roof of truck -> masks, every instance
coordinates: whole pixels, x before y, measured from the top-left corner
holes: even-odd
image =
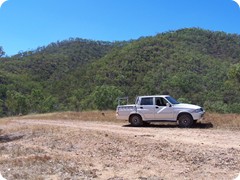
[[[147,95],[145,96],[137,96],[140,97],[170,97],[170,95]]]

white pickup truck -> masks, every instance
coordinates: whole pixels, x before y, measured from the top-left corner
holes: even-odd
[[[180,103],[170,96],[168,95],[155,95],[153,96],[140,96],[136,98],[135,104],[129,105],[118,105],[116,112],[117,119],[124,120],[128,120],[132,126],[141,126],[153,122],[178,122],[179,126],[184,128],[190,127],[195,123],[202,118],[205,112],[204,109],[199,106],[190,104],[186,104]]]

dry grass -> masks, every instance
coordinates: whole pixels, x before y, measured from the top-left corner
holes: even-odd
[[[0,119],[0,125],[6,125],[12,121],[10,120],[23,119],[46,120],[60,120],[81,121],[93,121],[108,122],[112,122],[116,123],[119,122],[123,122],[120,120],[116,120],[115,113],[115,111],[86,111],[84,112],[59,112],[55,113],[39,114],[33,114],[25,116],[13,117],[6,118]],[[215,128],[219,129],[236,130],[240,130],[240,114],[226,114],[210,113],[206,113],[203,121],[201,122],[204,124],[212,124],[214,129]],[[1,134],[1,129],[0,132]]]
[[[9,123],[9,119],[7,118],[3,118],[1,119],[0,120],[0,125],[5,125]]]
[[[107,122],[105,121],[112,122],[118,122],[115,117],[115,111],[85,111],[83,112],[59,112],[55,113],[39,114],[34,114],[25,116],[17,117],[17,119],[29,119],[46,120],[71,120],[90,121],[100,121]]]
[[[210,113],[206,113],[204,120],[204,122],[208,123],[212,123],[214,128],[222,129],[233,130],[240,130],[240,114],[224,114]]]
[[[70,112],[54,113],[38,115],[31,115],[23,117],[21,118],[32,119],[40,119],[45,120],[43,119],[52,120],[71,120],[90,121],[94,121],[115,122],[121,122],[121,120],[116,120],[115,113],[115,111],[88,111],[86,112]],[[232,130],[240,130],[240,114],[226,114],[210,113],[206,113],[205,117],[202,123],[207,124],[212,124],[214,128]]]
[[[4,133],[3,129],[1,127],[6,126],[7,126],[7,124],[11,121],[8,119],[0,119],[0,131],[0,135]]]

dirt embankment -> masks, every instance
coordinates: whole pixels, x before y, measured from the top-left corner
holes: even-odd
[[[121,123],[111,122],[76,121],[60,120],[46,120],[17,119],[9,121],[6,125],[0,125],[0,129],[4,129],[0,132],[0,171],[5,179],[107,179],[111,180],[128,179],[152,180],[167,179],[234,179],[240,171],[240,131],[218,130],[219,129],[205,128],[181,129],[176,126],[171,126],[157,125],[148,127],[136,128],[128,126],[126,122]]]

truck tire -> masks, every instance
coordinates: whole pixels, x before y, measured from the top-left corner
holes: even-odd
[[[180,127],[183,128],[188,128],[192,126],[193,124],[193,119],[191,115],[187,114],[183,114],[179,116],[178,121]]]
[[[129,121],[132,126],[136,127],[143,126],[143,122],[141,116],[137,115],[133,115],[130,117],[130,121]]]

